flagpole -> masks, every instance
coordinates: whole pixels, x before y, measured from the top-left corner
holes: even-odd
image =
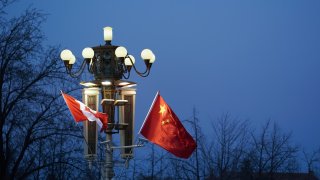
[[[157,91],[157,92],[151,105],[149,109],[148,114],[147,114],[143,123],[142,126],[141,126],[139,131],[138,134],[140,134],[141,130],[143,127],[145,123],[147,118],[149,115],[151,110],[154,105],[156,99],[160,93],[160,91]]]

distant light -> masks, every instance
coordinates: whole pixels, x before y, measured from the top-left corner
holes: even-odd
[[[87,87],[97,86],[97,84],[90,82],[81,82],[80,84]]]
[[[100,83],[103,84],[101,85],[108,86],[112,84],[110,81],[104,81]]]
[[[124,86],[121,88],[126,88],[135,87],[137,85],[135,84],[131,84],[129,85]]]
[[[118,84],[120,85],[118,86],[125,86],[131,84],[127,82],[122,82]]]

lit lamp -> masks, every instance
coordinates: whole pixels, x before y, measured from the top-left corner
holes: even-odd
[[[98,80],[114,79],[118,80],[122,78],[129,79],[132,67],[138,75],[142,77],[146,77],[149,75],[152,64],[155,62],[155,56],[150,49],[145,49],[141,52],[141,56],[144,61],[146,66],[146,70],[142,72],[142,71],[137,70],[133,61],[130,64],[128,59],[125,64],[125,59],[130,57],[125,47],[121,46],[116,46],[110,45],[113,37],[112,27],[106,27],[103,29],[104,35],[104,41],[107,43],[103,46],[89,47],[83,48],[82,55],[84,59],[79,69],[75,72],[72,71],[73,64],[75,63],[76,59],[70,50],[66,49],[61,52],[60,56],[64,63],[68,74],[73,77],[77,77],[82,74],[86,64],[87,64],[89,72],[94,75],[95,79]]]
[[[147,69],[150,69],[155,60],[155,56],[151,50],[149,49],[144,49],[141,53],[141,57],[144,61],[147,67]]]
[[[117,47],[115,51],[116,58],[117,56],[123,64],[124,59],[127,55],[128,54],[126,48],[122,46],[118,47]]]
[[[106,44],[110,45],[112,40],[113,35],[112,28],[113,27],[106,27],[102,30],[104,31],[104,40],[106,43]]]
[[[65,66],[69,69],[68,67],[69,63],[69,62],[72,58],[73,55],[71,51],[67,49],[66,49],[62,51],[60,55],[61,58],[64,62]]]
[[[94,52],[92,48],[88,47],[86,48],[84,48],[82,52],[82,54],[83,58],[87,61],[86,62],[88,66],[91,60],[94,56]]]
[[[130,73],[132,67],[135,62],[135,58],[131,55],[127,55],[129,56],[125,58],[124,63],[127,68],[127,69]]]
[[[133,69],[140,77],[147,77],[150,73],[152,64],[155,62],[155,56],[150,49],[144,49],[141,53],[141,58],[144,60],[146,67],[144,71],[140,71],[136,68],[134,56],[130,55],[125,47],[121,46],[115,46],[111,44],[113,37],[113,32],[111,27],[105,27],[103,30],[105,45],[100,45],[93,47],[87,47],[82,50],[83,61],[76,71],[73,65],[76,63],[76,58],[70,50],[66,49],[61,52],[60,56],[64,63],[68,74],[72,77],[79,77],[85,69],[94,76],[94,80],[89,82],[81,82],[81,84],[85,86],[83,97],[85,97],[85,103],[96,104],[101,94],[103,112],[108,114],[109,119],[107,129],[105,130],[106,136],[106,142],[110,143],[107,147],[106,156],[105,173],[107,178],[112,179],[114,175],[113,166],[112,134],[120,132],[121,145],[124,146],[128,149],[122,151],[122,157],[127,158],[132,156],[132,150],[127,147],[133,145],[134,114],[135,108],[135,100],[136,90],[132,88],[136,83],[122,80],[123,78],[128,79]],[[84,133],[88,135],[87,143],[94,149],[97,139],[94,135],[97,132],[95,126],[89,123],[84,123],[84,130],[89,131]],[[115,111],[118,110],[120,119],[119,122],[115,122]],[[94,90],[95,94],[94,95],[88,94],[88,92]]]

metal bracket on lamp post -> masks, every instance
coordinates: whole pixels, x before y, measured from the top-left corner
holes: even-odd
[[[119,149],[134,148],[138,148],[143,147],[146,145],[143,143],[148,143],[148,140],[147,140],[143,138],[139,138],[139,140],[137,144],[136,145],[124,146],[113,146],[111,145],[111,141],[107,140],[107,141],[100,142],[100,144],[106,144],[106,155],[108,155],[113,152],[111,151],[114,149]],[[114,163],[110,164],[110,161],[109,164],[105,164],[106,170],[106,174],[107,176],[112,174],[114,172],[112,171],[109,172],[111,165],[112,165],[113,168],[113,164]],[[125,167],[128,168],[128,165],[130,158],[128,157],[125,162]],[[108,163],[108,161],[105,162]],[[143,144],[140,144],[141,143]]]
[[[144,144],[144,143],[148,143],[148,140],[141,138],[139,138],[138,144],[134,145],[126,146],[113,146],[109,143],[112,141],[107,140],[109,141],[104,141],[99,143],[102,144],[107,144],[107,148],[112,149],[120,149],[133,148],[137,148],[146,146]],[[142,144],[139,143],[142,142]]]

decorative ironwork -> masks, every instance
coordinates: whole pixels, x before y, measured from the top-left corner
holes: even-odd
[[[85,48],[82,53],[84,59],[81,64],[78,70],[73,70],[73,65],[76,61],[75,57],[70,50],[63,50],[61,53],[61,58],[64,62],[66,69],[67,73],[72,77],[76,77],[80,76],[83,72],[86,65],[89,72],[94,75],[95,80],[100,81],[113,79],[111,80],[129,79],[132,67],[138,75],[142,77],[146,77],[149,75],[152,65],[155,60],[155,57],[151,50],[145,49],[142,51],[141,56],[144,60],[146,67],[145,71],[140,71],[136,68],[135,64],[135,60],[133,56],[129,55],[124,47],[111,45],[110,36],[103,47],[102,45],[91,48]],[[112,35],[112,28],[111,33]]]

